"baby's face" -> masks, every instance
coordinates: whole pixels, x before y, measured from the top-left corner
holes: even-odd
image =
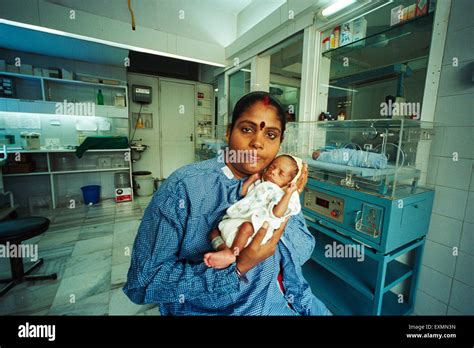
[[[262,177],[264,181],[269,181],[279,186],[279,187],[283,187],[289,184],[295,175],[294,170],[294,165],[290,159],[284,156],[275,158],[266,169]]]
[[[314,160],[318,160],[317,159],[320,155],[321,151],[320,153],[320,150],[316,150],[318,151],[314,151],[312,155],[312,157]]]

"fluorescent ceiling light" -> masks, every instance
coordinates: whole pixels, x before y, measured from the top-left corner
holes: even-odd
[[[339,0],[322,10],[322,15],[326,17],[331,16],[331,15],[336,13],[356,2],[356,0]]]
[[[242,70],[240,71],[246,72],[250,72],[251,74],[251,70],[249,69],[244,68],[239,70]]]
[[[356,17],[351,19],[351,20],[355,20],[375,11],[383,7],[392,3],[393,3],[394,0],[389,0],[388,2],[384,3],[381,5],[366,12]]]
[[[358,91],[353,89],[345,88],[332,85],[325,84],[321,84],[322,85],[320,86],[327,87],[340,90],[348,91],[357,93]]]
[[[13,21],[0,18],[0,24],[4,24],[38,31],[57,35],[67,37],[88,41],[102,44],[123,49],[167,57],[199,63],[220,67],[225,67],[225,65],[213,62],[177,55],[150,49],[109,41],[66,32],[59,30]]]

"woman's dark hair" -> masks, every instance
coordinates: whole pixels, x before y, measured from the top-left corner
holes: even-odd
[[[283,141],[283,137],[286,127],[286,117],[285,110],[277,99],[273,97],[270,93],[262,91],[255,91],[247,94],[240,98],[237,102],[233,110],[231,123],[229,126],[229,133],[231,133],[240,116],[248,109],[257,102],[261,101],[268,104],[273,106],[276,109],[278,118],[279,118],[281,125],[281,141]]]

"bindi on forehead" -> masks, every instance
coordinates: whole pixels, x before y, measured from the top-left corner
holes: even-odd
[[[262,121],[260,124],[260,130],[263,130],[265,127],[265,122]]]
[[[270,102],[269,96],[267,95],[265,95],[263,99],[263,104],[266,106],[268,106]]]

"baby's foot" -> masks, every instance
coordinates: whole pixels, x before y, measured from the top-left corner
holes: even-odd
[[[206,253],[204,256],[204,262],[208,267],[212,267],[218,269],[222,269],[227,267],[231,264],[236,261],[236,257],[233,252],[229,249],[226,249],[218,252]]]

